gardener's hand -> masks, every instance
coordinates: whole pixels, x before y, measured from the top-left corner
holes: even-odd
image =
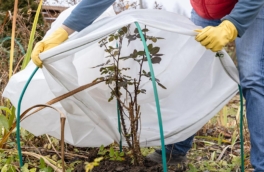
[[[52,34],[45,38],[41,41],[36,44],[32,52],[31,56],[32,60],[35,64],[37,66],[41,68],[42,66],[42,62],[39,57],[39,54],[56,46],[57,46],[63,42],[68,39],[68,35],[69,35],[67,31],[62,27],[60,27],[52,33]]]
[[[234,24],[227,20],[224,20],[219,26],[215,27],[209,26],[199,30],[194,30],[199,33],[198,34],[195,39],[208,49],[212,50],[214,52],[220,51],[224,46],[230,42],[231,42],[237,38],[238,32]]]

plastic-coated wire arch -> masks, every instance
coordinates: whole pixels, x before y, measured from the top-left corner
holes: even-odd
[[[239,86],[240,102],[240,138],[241,154],[241,171],[244,172],[244,145],[243,130],[243,108],[244,110],[243,105],[243,98],[241,86],[239,84],[238,88]]]
[[[117,105],[117,110],[118,124],[118,128],[120,136],[119,145],[119,151],[122,152],[123,151],[122,148],[123,144],[122,146],[122,131],[121,126],[120,113],[120,109],[118,101],[116,101]],[[118,48],[118,43],[116,43],[116,48]]]
[[[24,56],[25,52],[25,51],[23,47],[20,42],[16,39],[15,38],[15,43],[18,44],[20,50],[23,54]],[[4,43],[5,41],[10,40],[11,40],[11,37],[7,37],[0,39],[0,45]]]
[[[19,160],[20,167],[24,166],[23,165],[22,156],[20,140],[20,117],[21,103],[24,96],[26,90],[33,77],[38,70],[39,69],[37,66],[36,68],[31,75],[24,87],[21,94],[18,102],[17,111],[16,128],[17,128],[16,132],[17,146],[18,150]]]
[[[159,99],[157,89],[155,76],[154,71],[153,69],[151,60],[150,55],[146,42],[145,38],[143,34],[140,26],[137,21],[135,24],[139,32],[144,47],[148,62],[150,70],[152,83],[155,99],[157,111],[158,118],[160,131],[160,137],[162,149],[162,156],[163,172],[167,172],[166,157],[166,152],[165,147],[164,136],[162,120],[160,108]]]
[[[122,132],[120,118],[120,110],[119,105],[117,100],[117,109],[118,123],[118,128],[120,136],[119,147],[119,151],[122,152],[123,151],[122,146]]]

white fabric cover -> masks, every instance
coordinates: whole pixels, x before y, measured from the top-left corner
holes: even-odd
[[[155,2],[161,6],[162,8],[162,10],[164,10],[176,13],[182,15],[183,15],[190,18],[191,14],[192,7],[190,1],[191,0],[138,0],[139,2],[142,1],[144,10],[145,9],[153,9]]]
[[[115,16],[110,8],[103,16],[113,16],[99,20],[79,33],[75,34],[63,44],[41,54],[41,58],[44,62],[44,67],[35,75],[26,92],[22,104],[22,111],[36,104],[44,103],[71,90],[88,83],[100,76],[99,68],[90,68],[107,61],[104,49],[99,47],[98,41],[124,26],[131,24],[131,31],[135,29],[134,22],[138,21],[142,27],[146,24],[150,31],[149,35],[166,38],[159,41],[154,45],[160,46],[163,56],[160,64],[154,64],[155,75],[167,89],[158,88],[166,144],[182,141],[196,132],[226,104],[237,92],[237,85],[238,77],[236,68],[227,53],[223,51],[224,57],[220,58],[215,57],[215,53],[207,50],[194,40],[195,33],[193,30],[198,28],[188,18],[169,12],[157,10],[133,10],[124,12]],[[119,141],[116,107],[116,101],[107,102],[111,92],[106,85],[102,83],[79,93],[54,105],[67,115],[65,135],[66,142],[80,147],[107,145],[115,141]],[[141,120],[140,141],[141,146],[155,146],[160,145],[160,136],[152,85],[149,79],[143,78],[141,87],[147,90],[146,94],[140,94],[138,100],[141,107],[142,116]],[[21,126],[37,136],[45,133],[60,139],[60,124],[59,115],[53,110],[45,109],[22,121]],[[14,75],[9,82],[3,94],[16,106],[21,92],[21,91],[36,66],[31,62],[26,69]],[[128,56],[135,48],[143,50],[142,41],[133,41],[128,47],[126,38],[122,48],[122,56]],[[137,76],[139,68],[135,62],[127,60],[121,63],[122,67],[131,67],[127,74],[133,76]],[[69,14],[73,8],[69,8],[61,15],[52,26],[51,31],[57,28]],[[149,71],[147,62],[143,66],[144,70]]]

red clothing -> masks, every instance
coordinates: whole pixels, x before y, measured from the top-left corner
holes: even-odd
[[[193,8],[197,13],[199,15],[203,18],[208,19],[220,19],[231,12],[238,0],[191,0],[191,3]]]

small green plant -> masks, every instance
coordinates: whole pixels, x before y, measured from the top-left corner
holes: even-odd
[[[122,161],[125,159],[123,158],[125,154],[123,153],[125,152],[120,152],[113,149],[113,147],[110,147],[109,153],[110,159],[111,160],[118,161]]]
[[[13,127],[13,123],[15,119],[16,115],[16,111],[15,107],[11,105],[11,103],[7,100],[6,99],[4,106],[0,106],[0,140],[0,148],[4,148],[3,147],[8,140],[11,133],[14,128]]]
[[[54,170],[52,168],[46,165],[45,161],[41,158],[40,157],[40,161],[39,170],[41,172],[51,172]]]
[[[1,130],[3,128],[8,131],[13,122],[15,118],[14,107],[11,107],[11,109],[7,108],[9,107],[0,106],[0,126]]]
[[[0,149],[0,168],[1,172],[15,172],[17,167],[15,166],[15,162],[18,160],[16,154],[16,152],[7,152],[3,150]]]
[[[25,164],[24,165],[21,169],[21,172],[36,172],[37,170],[38,169],[34,168],[29,169],[29,165],[27,163]]]
[[[198,169],[192,164],[188,164],[189,169],[188,172],[198,172]]]
[[[1,172],[15,172],[16,170],[15,166],[14,166],[11,164],[6,164],[2,167]]]
[[[105,149],[104,145],[101,145],[99,149],[98,154],[99,155],[105,156],[107,154],[108,150],[106,149]]]
[[[118,151],[120,150],[116,150],[112,147],[114,146],[110,146],[110,147],[111,148],[107,149],[102,145],[101,145],[98,152],[98,155],[101,155],[110,160],[117,161],[123,161],[124,159],[125,153],[123,152]]]
[[[142,149],[141,147],[141,152],[143,156],[147,156],[149,154],[154,152],[156,150],[154,148],[150,147],[143,147]]]

